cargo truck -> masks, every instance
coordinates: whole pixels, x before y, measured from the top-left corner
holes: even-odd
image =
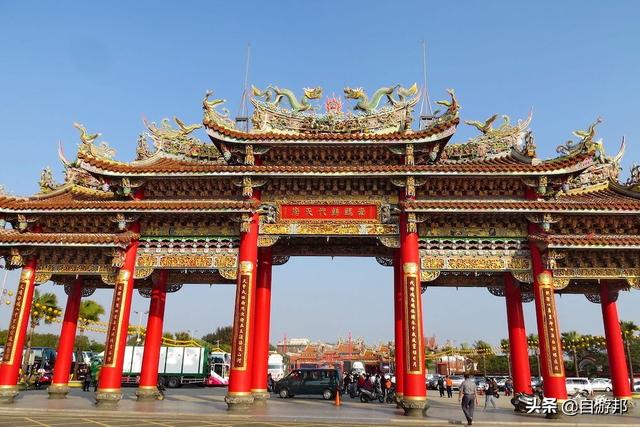
[[[181,346],[173,347],[167,347],[163,346],[160,350],[160,356],[158,370],[158,374],[167,388],[175,388],[185,384],[191,384],[206,385],[209,383],[210,371],[209,350],[204,347],[185,347]],[[123,384],[137,384],[139,380],[144,348],[143,346],[126,346],[125,350],[122,381]]]

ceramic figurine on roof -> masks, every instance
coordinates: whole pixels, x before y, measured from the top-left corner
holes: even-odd
[[[502,123],[497,128],[493,128],[493,124],[498,117],[498,113],[493,115],[483,122],[479,121],[465,121],[465,123],[474,127],[482,133],[479,136],[472,138],[466,142],[458,144],[451,144],[447,145],[443,154],[443,159],[456,161],[496,156],[501,155],[507,155],[513,150],[526,157],[531,157],[536,153],[531,144],[526,146],[525,138],[527,134],[527,130],[532,118],[531,112],[525,120],[519,120],[514,126],[510,122],[509,116],[502,115]]]
[[[596,133],[595,129],[598,124],[602,123],[602,119],[598,118],[595,122],[590,125],[587,130],[577,130],[573,132],[573,135],[581,139],[577,141],[569,140],[563,145],[557,147],[556,151],[562,155],[569,156],[582,152],[590,154],[599,157],[604,156],[604,152],[601,140],[593,141]]]
[[[290,107],[291,111],[298,112],[303,112],[312,108],[312,107],[308,100],[319,99],[322,95],[322,88],[318,87],[312,88],[303,88],[303,95],[299,100],[291,90],[281,88],[274,86],[269,86],[263,91],[253,86],[252,87],[253,95],[258,98],[264,98],[265,102],[274,107],[281,107],[282,100],[286,99]]]
[[[360,111],[369,114],[376,112],[380,103],[383,98],[386,98],[388,103],[392,105],[402,105],[405,101],[406,98],[415,96],[418,92],[417,85],[415,82],[410,88],[404,88],[399,85],[397,85],[390,87],[383,87],[375,91],[371,99],[368,98],[363,88],[352,89],[348,87],[344,88],[344,94],[347,99],[354,99],[358,101],[354,107],[354,110]],[[395,100],[392,96],[397,89],[398,100]]]
[[[89,134],[86,129],[83,125],[74,121],[73,126],[79,130],[81,143],[80,148],[81,151],[93,153],[91,154],[108,159],[112,159],[116,154],[115,150],[110,147],[107,142],[101,142],[99,146],[95,147],[94,142],[97,138],[101,136],[101,133]]]

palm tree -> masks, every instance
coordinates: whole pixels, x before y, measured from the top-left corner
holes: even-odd
[[[42,294],[36,289],[34,293],[32,309],[30,315],[30,328],[28,336],[25,357],[23,363],[23,372],[26,375],[27,368],[30,357],[33,336],[36,328],[43,320],[45,324],[51,324],[56,316],[60,311],[58,304],[56,295],[52,293],[44,293]]]
[[[541,377],[540,357],[539,352],[539,348],[537,344],[539,343],[539,339],[537,334],[536,334],[530,333],[527,338],[529,344],[534,346],[534,353],[536,357],[536,362],[538,374],[538,377]]]
[[[632,321],[620,321],[620,327],[625,344],[627,352],[629,368],[629,374],[632,389],[633,389],[634,373],[633,369],[631,353],[630,348],[630,341],[634,336],[640,329],[640,327]]]
[[[78,327],[82,335],[85,330],[90,323],[99,321],[101,316],[105,314],[105,310],[104,307],[93,300],[85,300],[80,303],[79,312]]]
[[[581,340],[581,335],[576,331],[569,331],[561,334],[566,346],[568,347],[573,355],[575,372],[577,378],[579,375],[579,368],[577,358],[577,349],[576,344]]]
[[[80,335],[83,335],[86,329],[90,323],[99,321],[101,316],[105,314],[105,310],[104,307],[93,300],[85,300],[80,303],[79,312],[78,326]],[[84,349],[78,348],[81,352]]]

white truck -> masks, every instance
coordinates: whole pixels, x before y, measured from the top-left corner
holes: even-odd
[[[160,350],[158,373],[168,388],[174,388],[186,384],[197,384],[208,385],[210,374],[209,350],[204,347],[185,347],[181,346],[173,347],[167,347],[163,346]],[[142,364],[144,346],[126,346],[125,350],[122,380],[123,384],[134,384],[138,382]]]
[[[270,353],[268,359],[268,374],[271,374],[271,376],[274,381],[277,381],[284,377],[284,361],[283,356],[277,353]]]

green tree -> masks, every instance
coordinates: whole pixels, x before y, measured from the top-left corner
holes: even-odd
[[[204,335],[201,339],[213,345],[226,345],[230,346],[232,341],[232,326],[224,326],[216,328],[216,330],[211,333]]]
[[[568,331],[561,334],[563,340],[565,345],[564,351],[570,356],[573,356],[573,365],[576,377],[580,376],[579,372],[578,355],[578,347],[580,343],[582,336],[576,331]]]
[[[81,334],[83,334],[85,330],[90,323],[100,321],[101,316],[105,314],[105,308],[94,300],[85,300],[81,302],[79,309],[79,318],[78,327]]]
[[[627,364],[630,364],[629,370],[636,373],[640,366],[640,342],[636,339],[634,339],[637,332],[640,331],[640,327],[632,321],[620,321],[620,326],[627,353]]]
[[[52,293],[44,293],[42,294],[36,289],[34,293],[32,308],[30,315],[30,328],[27,341],[25,356],[23,363],[23,372],[26,373],[30,357],[33,337],[36,327],[40,325],[42,321],[46,324],[51,324],[60,308],[59,309],[56,295]]]
[[[86,329],[92,322],[100,321],[101,316],[105,314],[105,308],[94,300],[83,300],[80,305],[79,310],[78,328],[80,333],[80,337],[83,337]],[[88,348],[90,344],[88,340],[76,340],[76,350],[82,351]]]
[[[189,341],[193,339],[189,333],[185,331],[175,332],[175,340],[180,341]]]

